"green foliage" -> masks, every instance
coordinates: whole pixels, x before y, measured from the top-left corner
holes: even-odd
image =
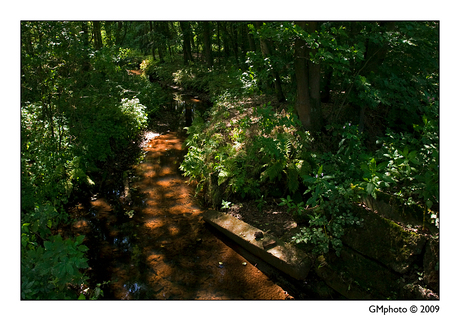
[[[264,195],[263,195],[258,199],[256,201],[258,210],[261,211],[262,211],[263,207],[267,204],[267,202],[264,198]]]
[[[221,209],[228,210],[232,205],[232,203],[228,201],[222,200]]]
[[[438,130],[439,35],[437,22],[320,22],[316,31],[310,33],[291,22],[262,22],[258,28],[249,23],[250,36],[270,44],[272,52],[264,57],[258,49],[245,51],[245,65],[241,66],[238,82],[243,90],[223,90],[215,100],[216,104],[207,118],[198,120],[190,129],[189,150],[182,167],[184,171],[198,181],[199,189],[210,189],[219,197],[255,197],[263,204],[262,197],[281,186],[282,203],[310,224],[296,237],[296,241],[314,244],[318,253],[327,252],[331,247],[340,252],[340,238],[346,225],[359,223],[351,213],[351,205],[367,195],[374,197],[380,192],[398,195],[408,204],[417,204],[429,209],[439,202]],[[278,113],[269,106],[260,107],[250,111],[238,106],[235,97],[242,94],[259,95],[273,92],[273,71],[279,73],[289,102],[295,98],[294,54],[293,43],[298,38],[304,39],[309,47],[317,51],[308,58],[322,67],[322,88],[330,90],[332,97],[323,114],[328,118],[323,133],[328,146],[314,145],[311,149],[309,135],[289,128],[300,128],[292,122],[294,117]],[[303,202],[293,202],[289,196],[299,190],[306,192]],[[199,73],[183,72],[180,78],[192,80]],[[200,88],[211,86],[214,81],[203,82],[206,73],[200,79]],[[336,125],[350,119],[345,125]]]
[[[223,101],[221,105],[217,104],[214,110],[214,117],[222,121],[205,123],[201,118],[196,118],[192,126],[189,130],[189,136],[187,140],[188,152],[183,161],[181,168],[187,176],[198,181],[198,189],[209,188],[214,189],[219,188],[226,197],[234,196],[242,198],[251,197],[259,198],[266,193],[270,193],[272,188],[278,188],[295,193],[299,187],[302,175],[310,171],[307,149],[309,141],[308,133],[297,131],[299,124],[297,119],[290,114],[280,115],[269,105],[247,110],[240,110],[240,112],[251,112],[237,121],[233,121],[226,127],[222,116],[230,117],[229,103]]]
[[[33,104],[24,106],[21,110],[21,131],[22,135],[21,146],[21,165],[22,171],[21,182],[23,186],[22,193],[23,209],[34,211],[34,199],[41,199],[51,203],[58,208],[67,203],[72,186],[67,180],[66,167],[72,156],[69,152],[70,139],[67,121],[63,119],[56,120],[55,127],[51,128],[50,124],[41,118],[42,107]]]
[[[124,166],[139,152],[138,144],[142,131],[146,129],[149,115],[154,115],[164,98],[160,86],[140,77],[129,76],[124,68],[124,60],[138,53],[117,47],[106,47],[96,50],[90,45],[88,32],[91,27],[87,22],[54,22],[21,22],[21,51],[21,204],[22,297],[27,299],[74,298],[69,287],[79,286],[85,279],[79,270],[87,267],[81,237],[76,241],[64,240],[55,232],[59,225],[70,221],[66,206],[78,190],[91,190],[96,183],[100,183],[105,171]],[[113,40],[104,38],[107,43]]]
[[[207,114],[195,116],[187,140],[188,152],[181,166],[183,173],[198,182],[197,192],[202,190],[215,207],[228,206],[227,200],[250,197],[257,199],[259,211],[263,208],[267,196],[283,197],[281,203],[309,224],[293,240],[314,245],[316,252],[323,253],[332,248],[339,252],[344,226],[358,223],[349,206],[367,194],[376,197],[379,191],[399,196],[408,204],[416,204],[425,208],[425,212],[436,209],[439,199],[439,121],[438,117],[439,55],[439,23],[432,22],[321,22],[315,32],[309,33],[294,23],[281,21],[261,23],[260,29],[244,22],[219,22],[222,34],[211,34],[213,52],[220,62],[212,67],[200,63],[200,55],[186,67],[180,66],[183,35],[178,22],[101,22],[103,47],[96,50],[91,22],[23,21],[21,27],[21,244],[24,272],[23,295],[28,298],[55,298],[71,284],[78,284],[84,257],[68,266],[65,256],[76,251],[73,245],[50,233],[61,223],[70,220],[64,209],[77,189],[90,190],[109,171],[128,163],[124,156],[134,154],[140,134],[166,101],[166,96],[159,83],[150,83],[146,76],[155,73],[162,82],[179,84],[184,90],[207,93],[215,103]],[[293,106],[296,95],[294,43],[299,37],[317,52],[306,58],[321,66],[322,86],[332,92],[331,111],[324,110],[327,126],[322,131],[329,146],[314,145],[309,133],[302,131],[294,110],[277,110],[270,105],[248,104],[249,100],[273,93],[273,71],[279,73],[289,106]],[[203,46],[201,24],[190,22],[195,50]],[[153,45],[164,48],[167,64],[156,61],[152,53]],[[39,280],[33,278],[32,269],[52,281],[41,290]],[[263,40],[272,47],[268,56],[261,53],[258,40]],[[126,71],[140,65],[143,77],[128,75]],[[303,200],[295,202],[288,196],[305,192]],[[361,126],[336,124],[351,119],[356,123],[359,117]],[[247,39],[254,39],[256,44],[250,51]],[[56,262],[46,257],[56,252]],[[215,23],[210,23],[211,30],[217,31]],[[249,29],[249,37],[239,35]]]
[[[331,245],[339,256],[341,247],[340,239],[346,226],[361,223],[352,213],[352,204],[359,202],[363,196],[370,195],[376,199],[376,191],[386,192],[401,197],[406,205],[418,204],[425,208],[425,212],[439,201],[438,126],[435,114],[430,121],[427,116],[423,116],[424,126],[414,125],[415,134],[401,133],[397,134],[389,130],[386,136],[379,141],[382,147],[372,154],[363,145],[363,138],[357,127],[349,123],[344,126],[329,127],[333,132],[333,136],[338,138],[338,150],[334,153],[329,152],[319,155],[317,159],[320,166],[315,174],[303,176],[307,188],[305,193],[309,199],[304,203],[295,204],[288,198],[279,205],[287,205],[290,210],[295,211],[297,216],[308,222],[308,227],[303,227],[293,240],[298,243],[303,242],[314,245],[315,253],[324,253],[328,251]],[[435,214],[434,220],[439,224]]]
[[[305,183],[308,187],[305,193],[309,195],[306,205],[306,210],[303,203],[297,204],[296,208],[297,212],[297,216],[308,222],[308,227],[302,227],[300,232],[292,238],[297,243],[303,242],[314,246],[313,251],[318,254],[327,253],[331,245],[339,256],[342,246],[341,238],[344,233],[344,229],[347,225],[360,224],[360,220],[352,214],[352,204],[358,200],[360,192],[354,188],[349,179],[342,181],[333,175],[324,175],[323,166],[320,166],[315,176],[304,176]]]
[[[437,118],[430,120],[426,115],[422,118],[424,122],[423,126],[418,125],[414,125],[415,133],[396,133],[389,131],[386,137],[381,139],[382,147],[376,152],[379,157],[386,160],[386,166],[382,171],[393,179],[394,183],[388,190],[392,193],[401,197],[409,205],[422,201],[424,206],[429,209],[435,204],[439,203],[439,130]]]
[[[59,235],[49,237],[49,239],[43,242],[43,246],[30,246],[22,249],[21,258],[21,299],[76,299],[75,291],[69,288],[70,285],[79,286],[88,279],[79,271],[88,267],[84,254],[88,249],[85,245],[81,245],[85,236],[78,236],[74,241],[69,239],[65,240]],[[23,225],[23,231],[27,227]]]
[[[288,208],[288,212],[292,213],[299,218],[304,214],[305,210],[305,206],[304,202],[297,203],[292,200],[289,194],[286,198],[281,198],[281,202],[277,205],[282,206],[287,206]]]

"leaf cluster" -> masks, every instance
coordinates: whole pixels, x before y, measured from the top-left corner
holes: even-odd
[[[56,236],[52,236],[47,240],[43,242],[43,246],[36,246],[35,248],[23,249],[21,260],[21,295],[22,299],[75,299],[75,293],[68,287],[72,284],[81,285],[88,279],[79,271],[88,267],[84,253],[89,249],[83,243],[84,235],[78,237],[74,240],[68,239],[64,240],[60,235]]]
[[[233,197],[246,198],[244,197],[258,198],[277,189],[282,195],[288,191],[295,194],[301,183],[301,176],[311,170],[307,152],[309,139],[308,133],[297,131],[299,124],[295,117],[287,114],[283,116],[275,111],[270,104],[254,108],[240,109],[229,104],[216,104],[211,112],[217,121],[204,122],[202,118],[196,118],[192,126],[189,130],[189,136],[186,142],[188,150],[181,167],[185,175],[199,182],[198,186],[199,190],[217,188],[228,198]],[[237,121],[231,117],[235,112],[243,114]],[[227,125],[225,118],[230,118]]]
[[[41,22],[21,22],[21,25],[21,203],[22,298],[72,298],[70,287],[80,285],[85,279],[80,270],[86,268],[85,248],[82,244],[83,237],[74,242],[53,234],[59,224],[69,222],[70,218],[65,208],[79,190],[89,191],[102,182],[108,171],[123,167],[140,152],[138,145],[141,133],[147,127],[149,115],[155,113],[163,99],[160,86],[140,77],[134,78],[126,73],[124,61],[137,52],[113,47],[106,47],[96,50],[89,42],[87,22]]]
[[[388,129],[387,137],[382,137],[378,142],[381,147],[372,153],[365,148],[363,142],[363,134],[359,132],[358,127],[349,123],[342,126],[329,127],[338,138],[338,147],[335,153],[329,152],[317,155],[318,170],[311,175],[302,176],[307,187],[305,191],[307,202],[294,204],[289,198],[279,205],[286,205],[296,212],[297,216],[308,222],[308,226],[301,229],[300,233],[293,237],[293,241],[299,243],[303,242],[314,246],[314,251],[318,253],[328,252],[331,245],[340,255],[341,243],[340,239],[347,225],[359,224],[360,222],[352,213],[352,206],[368,195],[377,198],[377,192],[387,193],[400,197],[406,205],[417,205],[423,208],[425,213],[439,202],[438,128],[436,115],[424,116],[424,126],[414,125],[415,133],[395,133]],[[435,215],[430,218],[439,224],[439,219]]]

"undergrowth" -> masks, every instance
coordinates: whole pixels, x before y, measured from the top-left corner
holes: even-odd
[[[290,113],[276,111],[269,103],[261,106],[252,106],[248,103],[237,106],[235,101],[224,100],[217,103],[210,113],[209,121],[197,116],[189,130],[189,136],[186,142],[188,152],[181,166],[185,175],[197,181],[197,192],[203,191],[207,200],[214,206],[221,204],[221,199],[241,198],[258,198],[269,195],[278,197],[290,193],[296,193],[301,183],[301,176],[311,171],[308,152],[308,145],[311,140],[308,133],[303,131],[298,131],[299,123],[298,119]]]
[[[186,143],[188,151],[180,167],[184,174],[197,183],[196,192],[201,194],[206,202],[218,210],[225,202],[251,199],[262,200],[269,198],[281,199],[279,204],[287,207],[303,225],[298,234],[293,237],[292,242],[311,244],[314,252],[320,254],[333,250],[339,255],[342,247],[341,239],[347,226],[362,224],[353,213],[353,206],[369,195],[376,199],[378,191],[404,198],[406,204],[417,204],[427,213],[438,201],[438,138],[437,115],[423,116],[423,124],[414,126],[414,133],[397,134],[389,129],[386,136],[378,138],[371,150],[367,147],[365,135],[359,130],[359,126],[351,123],[327,125],[323,134],[329,142],[328,149],[321,148],[309,132],[304,131],[293,109],[287,104],[281,108],[273,108],[269,98],[259,94],[247,83],[238,91],[224,90],[214,97],[214,105],[206,114],[196,117],[188,132]],[[438,217],[431,212],[431,219],[439,223]]]

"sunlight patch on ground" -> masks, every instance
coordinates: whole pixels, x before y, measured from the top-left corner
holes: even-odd
[[[144,224],[144,226],[150,229],[155,229],[160,227],[164,225],[164,223],[161,219],[155,218],[151,218],[153,219],[148,219]]]
[[[150,141],[150,140],[154,139],[160,135],[159,133],[155,133],[151,131],[146,131],[144,134],[142,144],[141,142],[141,147],[147,147],[147,146]]]

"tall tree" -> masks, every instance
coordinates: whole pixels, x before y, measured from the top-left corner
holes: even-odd
[[[235,22],[232,22],[230,26],[230,32],[229,34],[232,45],[231,44],[232,48],[236,63],[239,64],[239,60],[238,53],[239,55],[238,40],[238,30],[237,26]]]
[[[368,77],[372,73],[377,72],[384,62],[390,46],[388,42],[384,41],[376,41],[370,37],[366,40],[366,49],[364,57],[364,64],[360,71],[360,76]],[[395,30],[395,22],[380,22],[382,23],[377,23],[381,33]],[[366,104],[361,104],[359,107],[360,111],[359,124],[359,128],[361,132],[364,130],[364,120],[367,108]]]
[[[245,34],[247,34],[248,41],[249,51],[256,51],[256,45],[254,37],[254,35],[250,32],[249,31],[246,24]]]
[[[224,56],[225,58],[229,58],[231,55],[230,35],[228,29],[228,22],[221,22],[220,27],[221,25],[222,35],[223,46],[224,52]]]
[[[180,25],[183,35],[183,48],[184,64],[187,64],[186,65],[191,61],[193,61],[191,45],[191,41],[192,33],[189,22],[184,21],[180,21]]]
[[[203,36],[204,54],[206,62],[208,68],[212,68],[213,66],[212,48],[211,44],[210,23],[211,22],[205,21],[201,23],[203,24]]]
[[[220,57],[221,53],[221,34],[220,30],[221,30],[220,22],[218,20],[216,23],[217,34],[216,35],[217,39],[218,53],[218,61],[219,65],[221,61]]]
[[[167,34],[166,30],[167,26],[168,25],[163,22],[155,22],[154,26],[155,38],[157,42],[158,54],[159,54],[160,62],[164,62],[165,55],[166,49],[166,44]]]
[[[296,108],[299,118],[305,129],[315,131],[321,129],[322,125],[321,107],[320,86],[320,67],[319,63],[311,61],[311,57],[315,55],[317,51],[314,42],[307,44],[304,31],[308,34],[312,34],[316,32],[317,22],[295,22],[301,29],[295,40],[295,56],[294,60],[297,85]]]
[[[102,42],[101,27],[100,21],[93,21],[93,32],[94,46],[96,50],[98,50],[102,48],[103,44]]]
[[[155,40],[154,36],[155,34],[153,25],[153,21],[149,21],[150,35],[150,39],[152,54],[153,60],[155,60]]]
[[[127,22],[118,21],[117,23],[117,27],[115,35],[115,41],[116,45],[121,46],[127,33]],[[122,32],[124,28],[124,32],[122,34]]]
[[[276,94],[278,101],[281,102],[285,101],[285,99],[282,88],[281,84],[281,80],[278,72],[275,68],[271,67],[270,66],[270,71],[272,75],[274,81]],[[262,54],[264,58],[269,59],[272,55],[272,45],[270,39],[265,39],[265,37],[261,36],[259,38],[261,50]],[[262,22],[258,21],[255,24],[259,32],[262,26]]]
[[[104,29],[106,33],[106,45],[110,47],[113,45],[112,31],[114,23],[113,21],[105,21],[104,25]]]

